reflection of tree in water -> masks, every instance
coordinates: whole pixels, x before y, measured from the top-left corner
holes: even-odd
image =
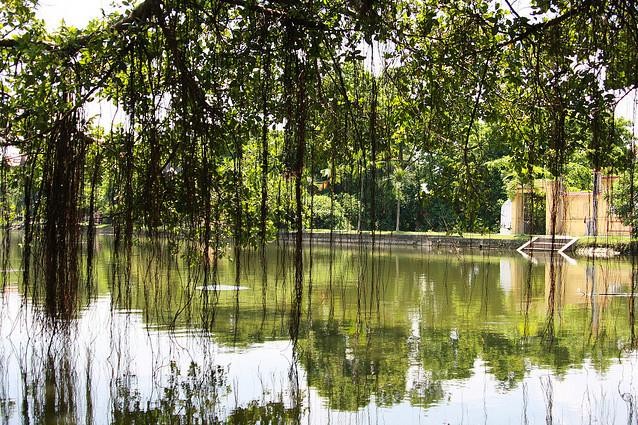
[[[470,378],[475,359],[482,359],[503,388],[514,388],[525,376],[526,364],[549,367],[559,374],[589,358],[603,372],[618,354],[618,340],[623,338],[623,328],[613,328],[601,333],[595,340],[582,339],[590,332],[589,313],[586,306],[566,305],[559,288],[566,277],[558,267],[548,274],[549,264],[526,267],[519,280],[527,284],[508,295],[499,286],[497,264],[488,257],[409,257],[381,256],[379,268],[388,282],[399,282],[384,285],[381,297],[385,301],[379,308],[384,321],[357,335],[353,309],[347,308],[356,298],[356,287],[346,282],[360,272],[355,265],[357,257],[349,257],[333,265],[343,280],[337,289],[324,286],[330,284],[330,268],[321,269],[324,261],[334,255],[317,248],[313,274],[315,297],[312,314],[299,323],[299,358],[308,373],[310,385],[319,388],[321,394],[329,398],[331,408],[350,409],[365,405],[373,394],[384,404],[396,403],[405,396],[406,371],[409,367],[409,335],[406,329],[408,310],[416,305],[423,309],[426,321],[437,323],[437,327],[421,327],[419,347],[424,374],[422,405],[442,396],[439,387],[444,380]],[[241,318],[230,326],[227,321],[219,321],[213,325],[216,340],[223,341],[233,328],[236,337],[227,343],[243,345],[266,340],[286,338],[291,287],[284,284],[267,285],[265,290],[241,293]],[[221,292],[216,306],[218,317],[234,317],[235,299]],[[600,322],[612,321],[626,313],[620,300],[612,300]],[[525,312],[522,324],[499,321],[516,307]],[[419,289],[408,278],[414,270],[425,271],[424,282],[436,282]],[[547,322],[552,313],[559,318],[554,324],[553,338],[546,338]],[[554,302],[548,306],[550,314],[543,307],[554,286]],[[341,321],[328,320],[335,311],[341,311]],[[490,330],[484,330],[483,322],[497,320]],[[152,311],[148,317],[151,322],[161,321]],[[520,304],[509,300],[512,296],[521,296]],[[278,264],[269,270],[285,270],[285,266]],[[454,341],[449,334],[458,331],[460,337]],[[196,297],[189,308],[199,309]],[[276,281],[279,277],[270,275],[265,281]],[[264,308],[264,292],[269,301]]]
[[[222,423],[222,413],[225,408],[221,400],[230,390],[225,371],[221,366],[200,366],[193,362],[189,366],[187,370],[183,371],[172,361],[166,383],[167,384],[157,389],[161,397],[153,402],[143,403],[132,376],[128,374],[116,378],[112,383],[113,398],[112,403],[113,424],[148,423]]]
[[[242,406],[229,406],[225,397],[231,393],[231,383],[227,378],[226,371],[220,366],[200,366],[192,362],[186,371],[182,371],[172,362],[166,384],[157,390],[161,397],[152,402],[143,403],[140,395],[131,376],[126,374],[115,379],[112,384],[114,397],[112,401],[113,413],[112,424],[153,423],[189,424],[194,423],[219,424],[252,424],[256,423],[267,424],[298,423],[302,409],[299,403],[284,403],[284,394],[274,394],[270,402],[265,392],[263,400],[253,400]]]
[[[39,345],[36,351],[29,356],[25,355],[24,360],[29,359],[25,363],[20,365],[23,388],[22,400],[19,406],[24,422],[70,424],[82,422],[81,411],[87,408],[78,386],[79,382],[76,367],[76,353],[70,339],[70,334],[47,335],[51,343]]]
[[[531,367],[548,367],[558,376],[590,359],[596,369],[604,372],[618,355],[618,341],[627,339],[628,328],[613,326],[627,315],[625,299],[609,299],[600,314],[598,336],[594,339],[582,338],[591,332],[591,312],[588,303],[570,304],[558,296],[554,337],[549,344],[543,333],[547,322],[545,265],[531,268],[509,292],[498,286],[498,261],[483,256],[454,257],[431,255],[379,256],[378,271],[385,281],[379,287],[378,311],[357,325],[356,306],[356,257],[347,257],[333,264],[333,272],[340,277],[330,285],[330,271],[322,261],[335,255],[316,249],[312,311],[303,313],[296,329],[297,343],[290,380],[284,403],[274,396],[232,407],[218,398],[229,390],[218,374],[213,377],[214,367],[172,365],[156,384],[157,398],[149,403],[140,392],[135,377],[125,370],[116,370],[112,383],[112,412],[115,423],[148,422],[182,422],[203,417],[210,422],[222,419],[237,423],[259,419],[265,422],[295,422],[303,413],[303,390],[306,386],[326,399],[330,409],[355,411],[374,400],[378,406],[392,406],[408,399],[412,405],[426,407],[445,399],[447,381],[454,379],[465,380],[473,377],[476,361],[480,359],[503,391],[515,390]],[[193,287],[197,270],[189,270],[187,258],[171,257],[170,250],[157,252],[153,246],[142,242],[134,247],[129,274],[113,275],[96,267],[95,292],[78,287],[78,305],[89,305],[96,294],[110,293],[113,309],[131,311],[153,330],[194,332],[199,344],[215,343],[244,347],[270,340],[287,340],[290,336],[290,307],[295,287],[281,278],[283,265],[271,264],[266,278],[250,269],[250,252],[242,260],[241,284],[256,282],[256,290],[209,293],[215,304],[215,321],[203,321],[204,293]],[[31,401],[27,411],[45,412],[45,405],[65,415],[90,418],[85,412],[91,404],[91,385],[83,385],[82,372],[69,375],[78,362],[67,355],[67,366],[56,357],[54,373],[41,373],[25,385],[30,388],[55,378],[54,405],[42,394],[40,404]],[[96,250],[96,261],[109,262],[108,244]],[[221,265],[220,276],[235,276]],[[44,364],[30,370],[48,370]],[[556,280],[566,278],[557,272]],[[262,271],[262,264],[251,262]],[[242,310],[237,316],[237,302]],[[87,367],[87,381],[92,377]],[[299,382],[304,375],[308,382]],[[37,292],[33,285],[27,290]]]
[[[295,423],[299,423],[300,407],[296,406],[289,408],[282,402],[270,402],[261,404],[255,400],[246,406],[235,409],[229,416],[225,422],[229,424],[253,424],[257,423],[267,425]]]
[[[78,422],[76,407],[76,397],[75,388],[76,378],[74,375],[73,359],[72,361],[66,348],[60,356],[49,353],[46,358],[43,403],[42,413],[46,422],[50,422],[53,418],[64,423],[69,423]],[[34,411],[37,412],[40,410],[37,405],[38,401],[36,394]]]
[[[315,321],[310,334],[306,340],[300,341],[299,346],[301,363],[307,373],[309,386],[317,388],[319,394],[327,398],[330,408],[341,410],[355,410],[368,404],[374,394],[377,405],[390,406],[405,399],[406,379],[406,372],[408,368],[408,357],[407,334],[404,328],[377,328],[369,329],[364,333],[342,333],[338,327],[354,329],[355,323],[344,323],[339,326],[335,323]]]
[[[444,380],[469,378],[472,374],[471,370],[479,350],[478,351],[477,340],[468,334],[463,333],[456,339],[451,339],[451,329],[434,329],[431,328],[422,330],[421,354],[421,360],[425,369],[431,371],[433,379],[437,381]]]
[[[410,378],[409,373],[407,334],[403,330],[384,329],[371,331],[367,339],[362,335],[358,341],[341,330],[345,327],[332,323],[315,323],[307,340],[300,342],[302,363],[308,374],[308,383],[328,399],[329,405],[333,409],[354,411],[369,404],[373,397],[381,407],[398,403],[407,397],[412,404],[426,407],[443,399],[445,395],[444,383],[452,379],[468,379],[473,375],[476,359],[482,359],[502,390],[513,390],[523,381],[532,366],[548,367],[558,375],[564,375],[571,366],[582,364],[588,358],[593,360],[593,366],[602,371],[609,367],[611,361],[617,354],[616,337],[600,338],[596,346],[583,345],[582,331],[566,329],[557,333],[549,345],[543,333],[529,338],[516,332],[508,334],[468,328],[457,331],[453,328],[423,328],[420,333],[419,351],[421,371],[409,392],[406,392],[406,379]],[[582,315],[576,310],[568,310],[566,320],[574,320]],[[537,318],[539,325],[546,323],[542,316]]]

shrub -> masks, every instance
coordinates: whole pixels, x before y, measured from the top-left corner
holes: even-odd
[[[351,227],[342,206],[335,197],[331,212],[331,200],[330,196],[324,195],[315,195],[313,199],[312,210],[313,215],[312,226],[319,229],[349,230]],[[307,206],[308,212],[310,212],[310,202]]]

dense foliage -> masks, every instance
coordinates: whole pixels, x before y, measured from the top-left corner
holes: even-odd
[[[632,171],[628,135],[612,112],[620,98],[638,85],[638,6],[631,0],[536,0],[524,15],[507,1],[314,1],[291,3],[275,0],[148,0],[90,23],[84,30],[65,26],[50,34],[35,16],[35,0],[9,0],[0,7],[0,129],[4,146],[15,145],[26,155],[23,167],[2,166],[2,222],[22,219],[27,251],[35,231],[43,233],[44,248],[55,254],[48,261],[60,278],[75,268],[64,252],[75,252],[80,222],[88,221],[90,239],[97,220],[111,220],[118,242],[128,247],[138,225],[152,233],[180,233],[209,252],[231,237],[240,245],[258,244],[272,238],[278,231],[312,226],[362,230],[452,230],[486,231],[498,228],[499,209],[510,188],[530,184],[538,177],[565,178],[569,187],[591,188],[592,171]],[[100,128],[85,111],[89,101],[107,101],[119,108],[110,128]]]
[[[629,223],[636,226],[635,135],[614,113],[618,101],[638,89],[638,6],[635,0],[530,0],[530,10],[519,10],[512,0],[346,0],[122,0],[122,9],[80,29],[64,26],[50,33],[36,16],[37,0],[3,0],[0,7],[0,250],[4,289],[12,272],[8,252],[20,248],[21,291],[32,297],[53,335],[63,335],[78,313],[77,307],[109,284],[114,312],[143,310],[145,323],[177,328],[212,330],[235,345],[289,334],[296,363],[304,367],[308,381],[335,409],[357,410],[374,397],[380,408],[408,398],[424,407],[444,399],[442,381],[468,377],[480,357],[504,389],[522,382],[528,358],[559,371],[592,358],[601,368],[621,350],[626,331],[635,347],[635,264],[631,271],[631,293],[595,308],[592,282],[592,310],[563,308],[562,261],[528,271],[526,285],[520,289],[487,277],[509,270],[506,262],[481,267],[446,254],[440,268],[416,260],[407,280],[399,279],[399,259],[375,254],[375,230],[495,231],[498,227],[501,203],[516,190],[533,191],[537,178],[555,179],[571,189],[596,191],[596,177],[605,172],[624,176],[611,205]],[[116,421],[175,421],[177,411],[194,416],[198,399],[208,415],[226,386],[219,370],[203,369],[208,380],[195,385],[199,371],[194,363],[187,371],[172,366],[158,406],[142,408],[125,381],[115,387],[112,413]],[[311,227],[371,231],[372,250],[360,239],[355,262],[346,251],[302,249],[303,232]],[[286,420],[300,412],[280,402],[237,408],[229,421]],[[107,221],[115,233],[106,271],[93,273],[94,256],[104,255],[95,242],[96,225]],[[239,315],[241,279],[261,279],[261,291],[244,291],[251,305]],[[563,320],[565,333],[591,327],[590,339],[555,339],[555,320]],[[115,105],[117,114],[97,120],[87,112],[94,101]],[[497,323],[509,310],[525,313],[518,328]],[[406,377],[413,364],[428,377],[408,391]],[[294,249],[288,249],[289,235],[278,240],[283,248],[269,252],[265,243],[294,230]],[[45,377],[45,404],[31,403],[44,413],[56,390]],[[11,247],[11,225],[22,225],[21,245]],[[216,290],[219,283],[233,284],[232,300]],[[529,310],[533,298],[547,310],[546,317]],[[539,203],[530,202],[531,215],[546,218]],[[594,282],[593,264],[587,264],[586,280]],[[617,326],[626,307],[629,326]],[[384,325],[368,326],[366,314]],[[599,327],[599,317],[609,317],[609,325]],[[59,368],[70,371],[68,355]],[[244,247],[260,248],[245,256]],[[20,369],[34,364],[20,360]]]

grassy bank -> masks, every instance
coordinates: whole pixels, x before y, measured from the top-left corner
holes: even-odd
[[[632,252],[638,252],[638,238],[632,238],[628,236],[601,236],[595,237],[591,236],[579,237],[577,244],[574,245],[574,249],[587,248],[609,248],[621,253],[621,254],[626,255],[632,254]]]

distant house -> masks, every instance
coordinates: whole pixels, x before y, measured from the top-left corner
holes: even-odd
[[[631,233],[631,227],[623,224],[621,219],[613,212],[609,199],[615,184],[618,180],[618,176],[599,176],[598,184],[597,206],[592,191],[567,191],[560,180],[537,180],[532,188],[519,189],[510,201],[505,203],[501,211],[501,233],[520,234],[552,234],[576,236],[586,236],[596,234],[600,236],[619,235],[628,237]],[[597,209],[596,220],[593,213]]]

